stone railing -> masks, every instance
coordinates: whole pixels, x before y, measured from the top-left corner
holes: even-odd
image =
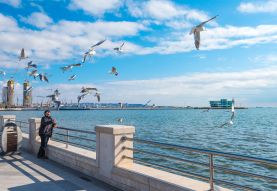
[[[95,127],[96,137],[96,152],[59,142],[51,140],[49,142],[47,150],[47,155],[49,159],[66,166],[98,179],[121,189],[129,191],[200,191],[209,190],[209,185],[208,183],[188,178],[154,168],[135,163],[131,158],[133,158],[133,151],[130,149],[127,150],[123,148],[133,148],[133,141],[121,141],[124,139],[128,138],[132,139],[135,132],[135,127],[131,126],[117,125],[99,125]],[[40,139],[38,135],[38,130],[40,126],[40,118],[29,118],[29,136],[23,134],[22,150],[23,149],[36,155],[40,145]],[[2,115],[0,118],[0,126],[2,126],[9,120],[15,120],[16,116],[12,115]],[[227,191],[228,189],[216,186],[214,190]]]

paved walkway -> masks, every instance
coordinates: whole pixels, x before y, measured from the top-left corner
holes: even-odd
[[[104,183],[75,171],[68,168],[62,166],[52,161],[43,159],[37,159],[36,157],[25,152],[20,155],[4,156],[0,156],[0,190],[2,191],[6,190],[13,191],[50,191],[75,191],[79,190],[100,191],[118,191],[118,189],[112,187]]]

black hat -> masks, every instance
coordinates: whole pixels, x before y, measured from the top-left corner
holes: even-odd
[[[50,110],[45,110],[44,113],[45,114],[48,112],[50,112]]]

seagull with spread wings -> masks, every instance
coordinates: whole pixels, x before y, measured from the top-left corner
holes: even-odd
[[[122,46],[116,47],[113,49],[119,54],[123,53],[123,47],[125,43],[124,41],[121,45]]]
[[[21,60],[29,58],[30,57],[26,56],[24,48],[22,48],[20,54],[19,58],[18,56],[19,60],[20,62]]]
[[[49,81],[46,75],[47,74],[41,73],[38,75],[41,81],[46,81],[48,84]]]
[[[221,127],[223,127],[227,125],[233,125],[233,123],[235,115],[235,102],[233,98],[232,100],[232,105],[231,110],[232,114],[230,120],[220,126]]]
[[[37,76],[38,78],[39,75],[37,70],[34,70],[28,73],[29,76],[33,76],[35,80]]]
[[[114,75],[117,76],[118,76],[118,73],[116,68],[114,67],[112,67],[112,69],[109,73]]]
[[[96,92],[94,96],[96,97],[98,102],[100,102],[100,93],[98,92]]]
[[[73,75],[69,77],[68,80],[68,81],[72,81],[76,79],[77,75]]]
[[[93,91],[98,91],[97,88],[86,87],[82,87],[81,90],[80,94],[81,93],[87,93]]]
[[[196,26],[191,29],[190,33],[191,34],[189,35],[194,34],[194,40],[196,49],[199,50],[200,44],[200,32],[204,31],[204,25],[212,20],[213,20],[217,17],[219,16],[217,15],[213,17],[208,20],[203,22]]]
[[[37,65],[32,63],[32,61],[31,61],[27,63],[27,67],[24,69],[28,69],[27,70],[31,68],[37,68]]]
[[[78,64],[72,64],[62,67],[61,68],[61,69],[63,72],[71,70],[73,67],[78,67],[82,65],[81,63],[76,63]]]
[[[85,63],[86,61],[87,56],[89,56],[89,58],[93,57],[96,53],[95,48],[99,46],[107,40],[105,39],[106,40],[102,40],[90,47],[90,49],[86,52],[84,54],[82,63]]]

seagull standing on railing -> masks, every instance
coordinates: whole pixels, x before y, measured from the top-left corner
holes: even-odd
[[[26,56],[24,48],[22,48],[20,54],[19,58],[18,56],[19,60],[20,62],[21,60],[29,58],[30,57]]]
[[[204,25],[217,17],[219,15],[217,15],[208,20],[203,22],[196,26],[191,29],[190,33],[191,34],[189,35],[194,34],[194,41],[196,49],[199,50],[200,44],[200,32],[204,31]]]
[[[220,127],[224,127],[226,125],[233,125],[233,123],[235,115],[235,102],[233,98],[232,101],[232,105],[231,110],[232,114],[230,120],[227,122],[221,125]]]
[[[119,54],[123,53],[123,49],[122,49],[125,43],[126,42],[123,42],[120,47],[115,47],[114,50]]]
[[[106,39],[101,41],[100,41],[94,45],[90,47],[90,49],[86,52],[84,54],[82,63],[85,63],[87,56],[91,57],[90,58],[94,56],[96,53],[95,48],[100,45],[106,41]]]

